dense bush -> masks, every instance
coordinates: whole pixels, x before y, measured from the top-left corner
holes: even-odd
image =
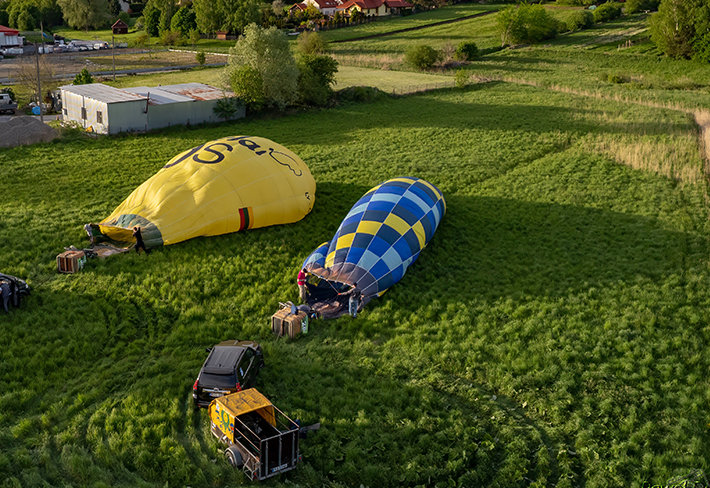
[[[93,77],[85,67],[81,72],[76,75],[72,85],[79,85],[90,84],[94,83]]]
[[[185,44],[185,40],[179,31],[165,30],[160,35],[160,43],[165,46],[179,46]]]
[[[338,70],[338,62],[329,56],[321,56],[313,54],[309,54],[301,57],[298,62],[299,74],[298,84],[300,97],[302,102],[308,105],[323,106],[327,104],[332,97],[334,93],[332,86],[335,82],[335,75]]]
[[[130,25],[130,16],[127,12],[123,11],[122,11],[118,14],[118,18],[124,22],[128,25]]]
[[[195,58],[196,60],[201,66],[205,64],[206,60],[206,56],[204,52],[200,51],[195,54]]]
[[[620,3],[612,2],[607,2],[597,7],[594,11],[593,17],[595,23],[607,22],[611,20],[615,19],[621,16],[622,10],[622,6]]]
[[[439,54],[433,47],[426,45],[420,45],[412,47],[406,51],[405,58],[408,63],[414,67],[421,70],[431,69],[439,58]]]
[[[591,27],[594,23],[594,15],[591,11],[587,10],[579,10],[572,13],[568,17],[565,22],[566,29],[569,31],[576,31]]]
[[[557,4],[561,5],[576,6],[587,6],[592,5],[594,4],[596,0],[557,0]]]
[[[231,75],[230,84],[232,89],[245,105],[248,111],[252,112],[256,112],[262,109],[265,104],[265,98],[263,86],[263,78],[257,69],[249,65],[245,64],[233,71]]]
[[[315,32],[303,32],[298,36],[297,43],[297,48],[298,52],[304,55],[316,55],[325,53],[328,48],[327,43],[319,33]]]
[[[557,34],[558,30],[558,21],[550,15],[544,7],[536,4],[534,5],[520,4],[520,5],[507,7],[499,12],[496,17],[498,32],[500,33],[502,46],[510,44],[533,43],[548,39],[554,38]]]
[[[630,14],[637,13],[643,11],[653,11],[657,10],[660,4],[660,0],[627,0],[624,8],[626,14]]]
[[[479,56],[479,51],[477,46],[474,42],[470,41],[462,41],[458,46],[455,52],[454,56],[456,60],[463,61],[471,61],[477,59]]]

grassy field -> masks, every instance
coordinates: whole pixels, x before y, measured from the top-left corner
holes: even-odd
[[[274,486],[639,486],[645,480],[661,482],[694,468],[708,469],[708,345],[708,207],[696,126],[686,113],[588,98],[493,81],[463,90],[449,90],[280,118],[95,140],[75,139],[0,152],[2,210],[0,269],[29,278],[36,289],[24,307],[2,318],[0,422],[0,481],[6,486],[183,486],[234,486],[244,479],[227,467],[208,431],[207,416],[190,408],[190,389],[204,356],[203,348],[225,338],[250,338],[264,343],[267,364],[259,386],[286,414],[324,426],[303,443],[304,464],[295,472],[269,483]],[[253,134],[271,138],[291,148],[308,163],[319,185],[314,213],[296,224],[192,241],[155,250],[150,256],[132,254],[90,263],[83,273],[67,277],[54,272],[54,256],[69,244],[83,245],[82,224],[100,220],[175,153],[207,140],[234,134]],[[387,178],[403,174],[420,176],[441,187],[449,209],[435,238],[403,280],[356,318],[316,323],[311,334],[295,343],[272,339],[267,322],[279,300],[296,299],[295,271],[310,251],[333,234],[344,214],[363,192]],[[659,166],[678,154],[675,173],[627,165],[625,148],[654,147],[648,154]]]
[[[296,471],[265,484],[269,486],[381,487],[641,487],[644,482],[661,485],[696,468],[710,472],[710,358],[706,353],[710,339],[710,206],[706,163],[694,109],[710,107],[705,66],[660,57],[643,42],[645,17],[631,17],[559,38],[545,45],[492,52],[466,67],[476,84],[369,103],[217,125],[93,139],[74,134],[51,144],[0,150],[0,271],[28,278],[35,290],[22,309],[0,316],[0,447],[0,486],[193,486],[240,486],[247,481],[228,466],[209,431],[206,413],[193,411],[189,392],[209,346],[228,337],[262,342],[267,365],[258,381],[260,390],[288,415],[323,427],[302,443],[303,463]],[[318,184],[314,212],[296,224],[190,241],[157,249],[148,256],[131,254],[91,262],[77,275],[57,275],[54,258],[66,245],[86,245],[81,225],[102,219],[175,154],[209,140],[235,134],[263,135],[289,147],[307,162]],[[310,335],[293,342],[272,338],[267,321],[280,301],[297,299],[295,274],[306,255],[333,234],[353,203],[372,186],[397,175],[417,175],[439,186],[447,199],[447,213],[432,241],[401,282],[357,316],[313,324]],[[376,57],[401,53],[409,41],[443,45],[456,35],[495,47],[491,16],[453,24],[438,34],[426,29],[417,36],[338,44],[341,57],[369,48]],[[424,83],[435,75],[342,66],[337,84]],[[121,79],[116,84],[166,84],[217,76],[216,68]],[[632,48],[616,50],[625,36],[636,40]],[[624,83],[609,83],[609,74],[618,74]]]

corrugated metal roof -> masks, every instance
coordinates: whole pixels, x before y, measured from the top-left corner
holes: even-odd
[[[235,96],[232,92],[222,90],[215,87],[199,83],[186,83],[159,87],[162,90],[171,93],[186,96],[196,100],[216,100],[222,98]]]
[[[132,87],[123,89],[126,91],[133,94],[139,95],[142,97],[148,97],[150,105],[159,105],[182,102],[195,102],[193,98],[169,92],[165,90],[165,87]]]
[[[106,103],[115,103],[140,100],[145,101],[149,97],[149,103],[152,105],[220,99],[226,97],[233,97],[234,93],[200,83],[190,83],[152,87],[135,87],[120,89],[99,83],[83,85],[67,85],[60,88],[63,90],[90,98]]]
[[[123,90],[99,83],[80,85],[70,85],[62,86],[61,89],[65,91],[90,98],[105,103],[111,103],[130,102],[140,100],[145,100],[145,97]]]

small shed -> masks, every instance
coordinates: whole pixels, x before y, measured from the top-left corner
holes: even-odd
[[[9,47],[22,46],[21,36],[19,36],[20,32],[17,30],[13,29],[0,25],[0,48]]]
[[[104,134],[112,134],[129,131],[144,131],[176,125],[194,124],[223,121],[214,112],[214,108],[220,99],[233,98],[234,94],[208,85],[193,83],[154,87],[139,87],[120,89],[97,83],[84,85],[69,85],[61,87],[64,120],[76,121],[85,129]],[[243,105],[234,118],[244,117],[245,113]]]
[[[115,35],[123,35],[128,34],[128,29],[129,27],[123,20],[119,19],[112,25],[112,33]]]

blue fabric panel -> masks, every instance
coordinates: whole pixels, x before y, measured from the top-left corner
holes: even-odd
[[[370,209],[374,202],[379,201],[386,202],[390,202],[396,204],[400,199],[402,192],[400,194],[386,193],[381,193],[379,192],[373,196],[370,202]]]
[[[356,222],[359,223],[362,219],[364,212],[361,213],[349,214],[346,218],[341,225],[343,226],[352,223]]]
[[[342,263],[346,261],[346,257],[348,254],[349,249],[348,248],[344,248],[336,251],[335,254],[333,267],[338,264]]]
[[[401,204],[393,209],[392,213],[396,215],[401,218],[411,226],[413,226],[418,220],[414,213],[413,213],[400,203]]]
[[[421,196],[414,192],[410,189],[404,197],[410,200],[419,207],[422,214],[427,213],[436,202],[430,202],[427,196],[421,192]]]
[[[390,270],[398,267],[402,265],[403,261],[397,252],[394,248],[389,248],[382,257],[382,259],[387,265]]]
[[[392,246],[382,239],[378,237],[374,237],[371,242],[367,249],[379,257],[380,257]]]
[[[432,205],[439,199],[439,196],[436,194],[428,187],[422,183],[418,182],[413,185],[413,186],[421,190],[428,196],[430,201],[431,201]]]
[[[431,211],[430,216],[431,221],[435,228],[439,226],[438,225],[440,221],[441,215],[439,209],[438,203],[437,201],[437,205],[434,206]]]
[[[425,233],[425,244],[429,242],[433,234],[433,229],[430,220],[426,214],[420,221],[424,229]]]
[[[396,230],[392,228],[385,224],[383,224],[377,234],[377,237],[385,241],[390,246],[394,244],[401,236]]]
[[[352,233],[356,231],[359,224],[359,220],[356,222],[349,223],[347,224],[342,226],[338,232],[338,235],[346,235]]]
[[[390,270],[386,263],[382,260],[378,260],[374,266],[368,270],[375,278],[375,279],[379,280],[385,276],[385,275],[389,274]],[[384,289],[380,286],[378,286],[380,291]]]
[[[354,239],[351,245],[352,248],[356,248],[367,249],[367,248],[374,237],[373,235],[360,233],[355,235]],[[350,262],[356,262],[355,260]]]
[[[368,271],[378,262],[380,258],[369,250],[365,250],[361,257],[357,263],[360,267]]]
[[[420,185],[413,185],[408,191],[416,195],[423,201],[424,201],[429,208],[434,205],[438,199],[430,190],[423,185],[419,184]]]
[[[406,187],[388,186],[383,186],[378,189],[375,195],[399,195],[399,196],[403,195],[406,191]]]
[[[409,230],[403,237],[409,246],[411,250],[413,255],[420,251],[419,246],[419,242],[413,230]]]
[[[348,255],[346,259],[348,263],[358,264],[362,257],[365,252],[365,248],[356,248],[352,247],[348,249]]]
[[[384,222],[389,212],[380,211],[376,210],[368,210],[363,214],[362,220],[378,222]]]
[[[377,284],[379,289],[378,291],[383,291],[387,289],[393,285],[396,282],[393,277],[391,273],[388,273],[379,279]]]
[[[391,202],[383,201],[371,201],[367,207],[367,211],[380,211],[390,213],[395,206],[395,204]]]
[[[400,181],[389,181],[382,187],[396,187],[408,189],[411,185],[411,183],[404,182]]]
[[[392,270],[391,275],[393,279],[394,283],[396,283],[401,280],[401,279],[404,275],[404,269],[402,265],[399,266]]]
[[[411,257],[413,253],[409,246],[408,242],[404,238],[400,238],[393,246],[393,247],[397,252],[403,261]]]
[[[406,196],[401,200],[401,201],[397,208],[403,208],[410,212],[415,218],[415,223],[425,214],[428,209],[426,211],[422,210],[421,206],[414,202]]]

